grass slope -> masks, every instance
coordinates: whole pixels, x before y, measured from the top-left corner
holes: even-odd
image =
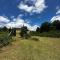
[[[40,37],[35,37],[39,39],[39,41],[29,40],[31,39],[28,40],[19,38],[17,33],[16,41],[11,43],[13,44],[12,45],[2,48],[2,52],[0,54],[0,60],[60,60],[60,38],[54,38]]]

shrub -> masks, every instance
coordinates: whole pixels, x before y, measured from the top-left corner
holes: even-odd
[[[16,28],[13,28],[12,31],[12,35],[15,36],[16,36]]]
[[[16,36],[16,28],[11,29],[11,27],[9,30],[10,36]]]
[[[56,31],[49,31],[51,32],[46,32],[40,33],[40,36],[43,37],[52,37],[59,38],[60,36],[60,32]]]
[[[41,24],[40,30],[41,34],[43,32],[48,32],[50,29],[50,25],[52,25],[48,22],[45,22]]]
[[[9,37],[7,33],[5,34],[0,35],[0,48],[7,45],[11,43],[12,39],[12,37],[10,35]]]
[[[52,30],[54,31],[44,32],[40,33],[36,32],[31,32],[30,35],[35,36],[47,37],[51,37],[60,38],[60,31],[56,30]]]
[[[26,26],[22,26],[24,27],[21,27],[20,34],[21,37],[27,39],[30,37],[29,32],[28,34],[28,30]]]
[[[39,39],[34,37],[32,38],[31,39],[31,40],[38,41],[39,41]]]

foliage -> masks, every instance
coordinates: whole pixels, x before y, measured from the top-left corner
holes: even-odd
[[[55,30],[60,30],[60,21],[59,20],[55,20],[55,21],[51,23],[47,22],[42,23],[40,27],[37,27],[36,32],[42,32],[40,33],[44,32],[48,32],[53,30],[57,31]]]
[[[60,31],[59,30],[53,31],[55,30],[52,31],[39,33],[40,32],[33,32],[33,30],[30,34],[30,35],[35,36],[47,37],[51,37],[60,38]]]
[[[32,38],[31,39],[31,40],[38,41],[39,41],[39,39],[35,37],[34,37]]]
[[[40,33],[40,36],[45,37],[51,37],[60,38],[60,32],[56,31],[49,31],[51,32],[46,32]]]
[[[36,32],[40,32],[40,28],[38,27],[37,26]]]
[[[21,27],[20,35],[22,38],[26,38],[26,39],[30,37],[31,36],[27,33],[28,31],[28,30],[26,26],[22,26],[24,27]]]
[[[39,36],[52,37],[60,37],[60,21],[59,20],[55,20],[55,21],[51,23],[47,22],[42,23],[41,26],[36,29],[36,32],[31,31],[33,32],[29,33],[34,36]]]
[[[3,26],[5,27],[0,27],[0,31],[8,31],[7,27]]]
[[[55,21],[51,23],[51,27],[53,27],[53,29],[58,30],[60,30],[60,21],[58,20]]]
[[[16,36],[16,28],[11,28],[13,29],[10,28],[9,30],[10,36]]]
[[[31,31],[30,34],[32,36],[39,36],[40,34],[40,33],[35,31]]]
[[[0,48],[7,45],[11,43],[12,39],[12,37],[7,35],[9,34],[6,32],[5,33],[1,33],[0,36]]]
[[[42,23],[42,24],[40,28],[40,32],[48,32],[50,29],[50,23],[49,22],[46,22]]]
[[[16,36],[16,28],[13,28],[12,31],[12,36]]]

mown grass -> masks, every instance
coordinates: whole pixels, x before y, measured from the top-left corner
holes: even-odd
[[[0,60],[60,60],[60,38],[56,38],[42,37],[36,37],[36,36],[32,38],[37,38],[40,40],[38,41],[37,41],[29,39],[28,40],[20,38],[19,36],[18,38],[18,34],[16,38],[15,36],[16,41],[12,42],[12,45],[2,48],[2,50],[0,54]]]

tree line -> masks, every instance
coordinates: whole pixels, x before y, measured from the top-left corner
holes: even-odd
[[[40,27],[37,27],[36,32],[41,32],[39,33],[45,32],[54,31],[58,31],[56,30],[60,31],[60,21],[58,20],[53,21],[55,22],[46,22],[42,23]]]
[[[33,36],[37,36],[48,37],[55,37],[59,38],[60,36],[60,21],[58,20],[53,21],[55,22],[46,22],[42,23],[40,27],[37,27],[36,31],[34,33],[33,30],[30,34]]]

